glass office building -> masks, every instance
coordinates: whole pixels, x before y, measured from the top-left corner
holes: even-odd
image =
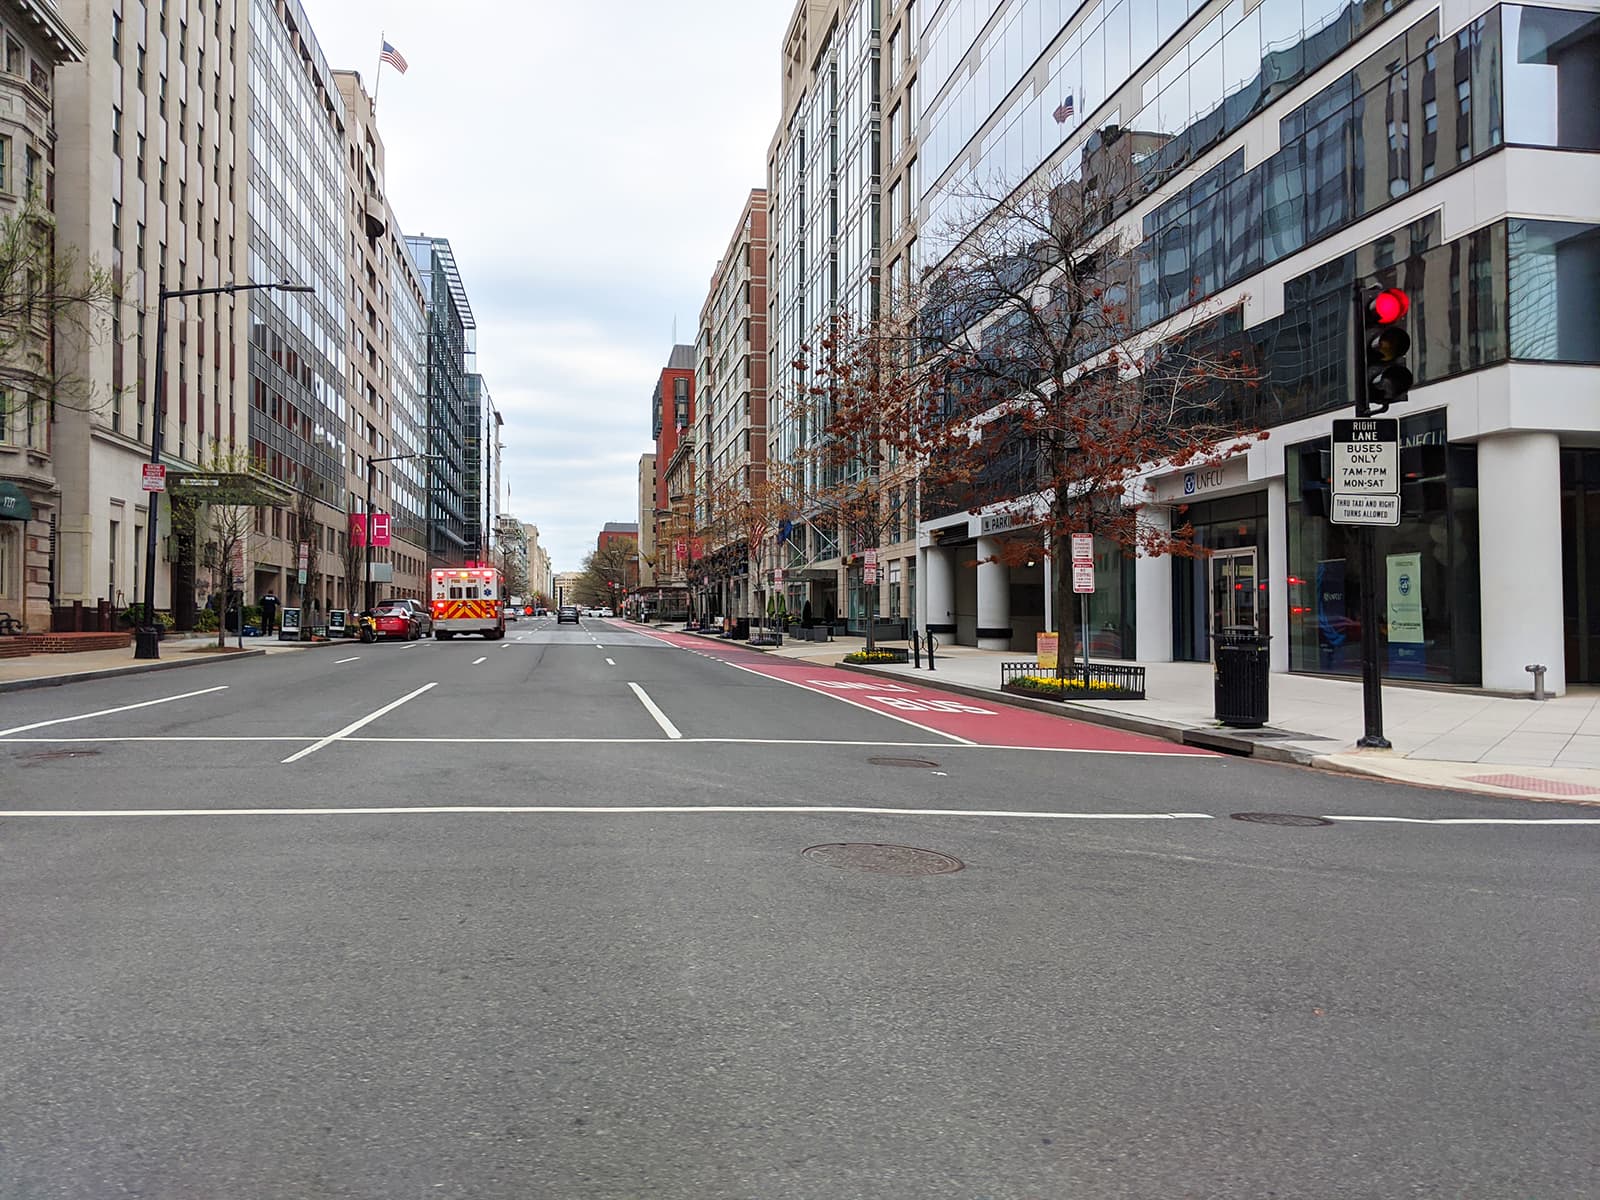
[[[476,506],[468,491],[471,449],[468,437],[475,438],[475,427],[468,423],[469,375],[475,363],[475,322],[448,239],[413,236],[406,239],[428,298],[424,330],[424,350],[427,453],[440,456],[427,464],[427,518],[430,564],[458,564],[469,560],[476,546]]]
[[[1218,625],[1251,624],[1271,636],[1274,669],[1342,673],[1358,671],[1363,636],[1378,636],[1393,675],[1526,692],[1525,663],[1546,662],[1558,684],[1600,681],[1600,578],[1586,568],[1600,541],[1588,518],[1600,422],[1600,320],[1600,14],[1545,6],[1262,0],[1068,2],[945,0],[922,10],[922,224],[937,230],[973,180],[1021,183],[1039,170],[1081,178],[1120,143],[1134,183],[1127,207],[1111,217],[1127,251],[1134,323],[1150,328],[1207,306],[1209,336],[1250,356],[1263,375],[1245,422],[1271,435],[1214,472],[1150,472],[1157,518],[1191,523],[1206,553],[1192,559],[1123,559],[1116,595],[1097,599],[1093,636],[1140,660],[1205,659]],[[1325,467],[1332,419],[1353,411],[1349,359],[1356,294],[1375,286],[1403,286],[1411,296],[1409,361],[1418,377],[1401,417],[1402,523],[1380,534],[1380,579],[1362,579],[1348,529],[1328,522]],[[980,544],[981,515],[923,512],[922,556],[939,624],[1006,631],[1006,643],[1031,650],[1031,639],[979,602],[1015,591],[960,583],[961,544]],[[1365,588],[1380,592],[1381,628],[1365,631],[1357,618]],[[926,268],[948,250],[923,234]]]

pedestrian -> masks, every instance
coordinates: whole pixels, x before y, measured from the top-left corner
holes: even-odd
[[[273,635],[275,626],[275,620],[279,603],[275,594],[269,590],[260,600],[263,630],[264,635],[269,637]]]

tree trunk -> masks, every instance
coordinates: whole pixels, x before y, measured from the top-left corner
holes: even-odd
[[[1073,594],[1069,587],[1071,575],[1070,561],[1066,553],[1071,544],[1067,536],[1057,534],[1052,548],[1053,568],[1053,616],[1058,638],[1057,662],[1054,676],[1059,680],[1065,681],[1067,664],[1072,661],[1076,616],[1072,602]]]

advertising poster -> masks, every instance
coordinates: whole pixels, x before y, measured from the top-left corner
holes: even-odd
[[[1413,553],[1387,555],[1387,616],[1389,672],[1398,676],[1422,676],[1426,674],[1425,634],[1421,590],[1421,553]]]
[[[1038,668],[1045,670],[1053,671],[1058,667],[1059,633],[1051,632],[1036,633],[1036,657]]]

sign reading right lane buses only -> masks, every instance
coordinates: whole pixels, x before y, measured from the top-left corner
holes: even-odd
[[[1398,452],[1398,421],[1393,418],[1336,419],[1333,423],[1330,488],[1331,502],[1329,518],[1334,524],[1398,526],[1400,519]]]

